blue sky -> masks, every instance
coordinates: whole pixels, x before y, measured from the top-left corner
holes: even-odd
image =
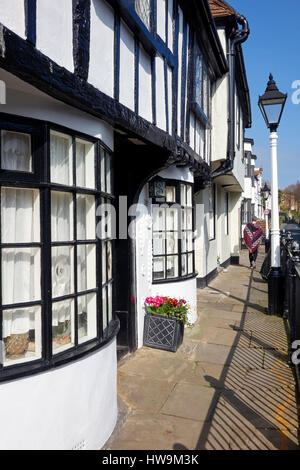
[[[252,137],[255,141],[254,153],[258,156],[258,164],[263,165],[265,178],[270,181],[269,132],[264,122],[257,104],[259,95],[264,94],[270,72],[272,72],[281,92],[288,93],[288,98],[280,126],[278,130],[279,139],[278,144],[278,160],[279,186],[283,188],[300,180],[300,104],[296,105],[292,103],[292,96],[295,91],[292,87],[293,82],[300,79],[300,0],[286,0],[282,3],[277,0],[227,0],[235,9],[246,17],[250,25],[251,33],[247,41],[243,46],[251,99],[253,124],[252,129],[246,130],[246,137]]]

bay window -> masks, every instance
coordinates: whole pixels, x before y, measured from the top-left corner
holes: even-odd
[[[168,182],[166,179],[167,184],[166,189],[166,203],[161,205],[153,205],[153,281],[156,282],[176,280],[194,275],[193,205],[193,189],[191,184],[176,182]]]
[[[95,139],[39,122],[13,118],[11,123],[6,115],[0,122],[1,136],[1,161],[0,184],[1,210],[1,241],[0,338],[3,342],[3,355],[0,367],[0,379],[30,372],[30,367],[48,368],[57,364],[100,346],[109,336],[108,330],[114,319],[112,302],[113,282],[112,259],[113,249],[111,240],[99,240],[96,236],[96,207],[102,203],[113,202],[112,185],[112,158],[110,152]]]

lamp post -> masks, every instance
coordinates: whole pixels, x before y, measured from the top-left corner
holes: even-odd
[[[271,193],[271,191],[266,182],[265,185],[263,189],[261,190],[261,194],[265,202],[265,210],[266,228],[266,232],[265,249],[266,253],[268,252],[270,247],[269,232],[269,212],[266,206]]]
[[[258,104],[268,128],[270,129],[271,166],[271,180],[272,202],[271,246],[271,272],[269,276],[269,315],[275,315],[281,313],[280,290],[281,269],[280,250],[280,237],[279,214],[278,191],[278,177],[277,154],[277,144],[278,138],[277,131],[282,115],[287,98],[287,94],[281,93],[278,89],[271,73],[265,94],[260,96]]]

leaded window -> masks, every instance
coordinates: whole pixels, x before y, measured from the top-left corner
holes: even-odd
[[[40,361],[41,367],[55,365],[57,358],[69,357],[89,348],[97,347],[106,336],[108,328],[113,319],[113,274],[112,265],[113,247],[111,239],[99,240],[96,235],[96,208],[103,203],[113,203],[112,184],[112,154],[95,139],[53,126],[48,129],[44,123],[24,124],[19,118],[17,123],[0,122],[1,138],[1,163],[0,184],[1,208],[0,231],[1,235],[0,256],[1,261],[0,290],[0,337],[4,345],[0,367],[0,378],[12,372],[12,366],[26,364],[32,361]]]
[[[136,12],[148,29],[150,30],[151,24],[151,0],[135,0],[135,8]]]
[[[193,206],[192,199],[192,194],[193,188],[191,184],[169,183],[167,180],[166,193],[166,204],[153,206],[153,281],[171,281],[175,279],[188,277],[194,274]]]
[[[210,163],[211,127],[210,119],[211,109],[211,84],[209,71],[202,53],[198,45],[195,46],[194,67],[192,98],[190,116],[190,145],[197,154],[209,164]]]

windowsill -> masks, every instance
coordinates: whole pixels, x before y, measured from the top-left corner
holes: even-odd
[[[192,274],[190,274],[190,275],[178,278],[166,279],[158,280],[154,280],[152,281],[152,285],[164,284],[168,284],[175,283],[184,282],[192,279],[197,277],[198,275],[198,273],[196,272]]]
[[[76,349],[68,350],[67,352],[63,352],[53,357],[51,361],[43,360],[39,360],[29,363],[16,364],[0,371],[0,382],[10,381],[26,377],[51,370],[55,370],[56,367],[65,365],[72,363],[101,349],[113,340],[118,334],[120,326],[119,320],[116,319],[111,322],[105,333],[102,341],[96,339],[86,343],[78,345]]]

